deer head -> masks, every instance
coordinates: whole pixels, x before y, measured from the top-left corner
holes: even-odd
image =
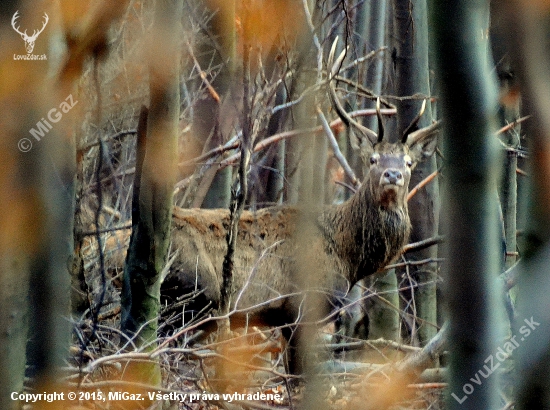
[[[432,155],[435,150],[437,143],[435,135],[441,124],[440,120],[427,127],[418,130],[418,123],[425,110],[426,100],[423,101],[420,112],[406,129],[399,140],[393,143],[384,140],[384,124],[380,109],[380,98],[377,99],[376,109],[378,121],[378,133],[360,124],[348,115],[342,106],[331,81],[337,73],[347,50],[344,50],[334,62],[334,57],[337,40],[334,41],[329,56],[330,77],[328,82],[331,99],[337,113],[347,127],[351,128],[351,146],[359,150],[366,168],[364,183],[368,184],[368,190],[374,202],[387,209],[402,207],[406,207],[406,198],[412,170],[418,162]]]
[[[32,53],[35,45],[35,42],[39,34],[43,31],[49,20],[48,14],[44,13],[44,20],[42,28],[39,30],[34,30],[31,36],[27,35],[27,31],[21,32],[18,25],[16,28],[16,22],[19,17],[19,13],[17,10],[12,19],[11,23],[14,30],[21,35],[22,38],[25,42],[25,47],[28,54]]]

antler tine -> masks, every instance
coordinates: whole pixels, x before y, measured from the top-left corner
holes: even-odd
[[[336,75],[347,51],[347,48],[343,50],[335,61],[333,62],[338,38],[336,38],[331,47],[329,55],[328,64],[330,68],[330,76],[328,80],[329,91],[332,102],[338,115],[345,125],[349,128],[352,124],[356,128],[373,143],[379,139],[376,133],[368,128],[360,124],[352,118],[349,115],[342,106],[332,82],[333,77]]]
[[[422,140],[436,132],[438,132],[442,124],[442,120],[437,120],[439,121],[434,122],[430,125],[417,130],[409,134],[406,142],[405,143],[410,146],[414,145],[418,141]]]
[[[330,72],[330,79],[331,79],[336,75],[343,60],[349,48],[349,46],[344,49],[340,54],[334,63],[333,62],[337,44],[338,40],[338,36],[333,43],[330,50],[328,64],[331,65]]]
[[[417,127],[418,123],[425,111],[427,99],[424,99],[420,110],[416,117],[414,118],[408,127],[407,127],[403,133],[402,138],[402,143],[406,143],[409,136]]]
[[[382,142],[384,135],[384,125],[381,113],[381,106],[380,97],[377,97],[376,106],[376,110],[378,122],[378,142]]]

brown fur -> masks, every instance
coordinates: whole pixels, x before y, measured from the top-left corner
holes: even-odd
[[[406,200],[411,172],[416,162],[432,154],[435,149],[433,129],[429,135],[416,137],[411,144],[379,142],[373,146],[369,143],[363,145],[363,156],[369,167],[361,187],[346,203],[304,211],[292,206],[279,206],[262,209],[255,212],[244,211],[240,219],[237,246],[234,256],[234,280],[231,298],[232,308],[247,311],[231,317],[239,325],[245,319],[251,323],[275,326],[295,323],[298,316],[296,308],[300,301],[297,256],[315,255],[305,262],[301,260],[299,266],[307,278],[316,277],[307,285],[328,295],[327,302],[333,297],[342,297],[359,280],[380,271],[397,257],[406,243],[411,229]],[[162,286],[163,297],[168,300],[197,291],[201,293],[187,305],[187,313],[199,311],[208,305],[217,308],[220,301],[223,262],[227,249],[226,237],[230,217],[227,209],[206,210],[173,208],[172,247],[178,253]],[[305,236],[301,225],[302,217],[312,222],[305,243],[297,243],[297,237]],[[109,256],[109,265],[123,267],[124,255],[122,251]],[[291,360],[291,370],[299,370],[299,360]],[[290,338],[290,329],[286,326],[283,330],[285,337]],[[326,305],[318,307],[322,311],[328,309]],[[126,240],[130,231],[125,231]]]
[[[331,295],[343,296],[352,285],[362,278],[380,271],[397,257],[408,239],[410,228],[406,199],[411,170],[423,151],[400,143],[392,144],[381,142],[367,150],[367,159],[375,158],[361,187],[351,199],[341,205],[327,206],[313,212],[314,226],[306,246],[313,250],[314,260],[307,261],[306,266],[317,274],[316,288]],[[296,316],[287,300],[280,297],[298,292],[295,231],[300,212],[298,208],[290,206],[277,206],[253,212],[245,211],[240,219],[238,240],[234,260],[234,286],[231,300],[239,310],[264,304],[254,312],[269,325],[291,323]],[[229,210],[179,209],[174,210],[172,245],[179,253],[163,286],[165,295],[175,297],[197,290],[204,292],[192,308],[199,311],[208,302],[216,309],[220,300],[223,258],[227,251],[226,235],[229,224]],[[386,170],[399,171],[402,180],[395,184],[384,182]]]

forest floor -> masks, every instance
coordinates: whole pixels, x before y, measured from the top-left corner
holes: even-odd
[[[440,369],[429,369],[418,375],[400,372],[398,364],[409,355],[419,352],[419,348],[382,340],[362,341],[349,341],[340,347],[334,342],[334,325],[329,325],[319,330],[319,340],[311,346],[310,361],[316,366],[306,366],[308,377],[291,377],[285,370],[285,344],[279,329],[259,329],[255,327],[234,331],[226,342],[215,342],[216,333],[204,337],[204,332],[193,328],[193,323],[181,324],[182,315],[173,311],[168,317],[164,316],[159,327],[160,337],[149,351],[137,351],[128,342],[124,347],[119,329],[120,309],[116,307],[110,311],[101,314],[95,325],[88,319],[75,324],[75,342],[71,350],[72,356],[70,384],[81,392],[87,392],[82,396],[79,409],[161,409],[284,409],[303,408],[328,409],[389,409],[442,409],[445,384]],[[159,363],[163,387],[132,382],[126,371],[129,361]],[[133,393],[140,394],[141,401],[131,401]]]

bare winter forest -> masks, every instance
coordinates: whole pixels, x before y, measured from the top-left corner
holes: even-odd
[[[550,409],[550,3],[545,1],[309,0],[59,0],[7,1],[0,6],[0,264],[0,409],[495,409]]]

